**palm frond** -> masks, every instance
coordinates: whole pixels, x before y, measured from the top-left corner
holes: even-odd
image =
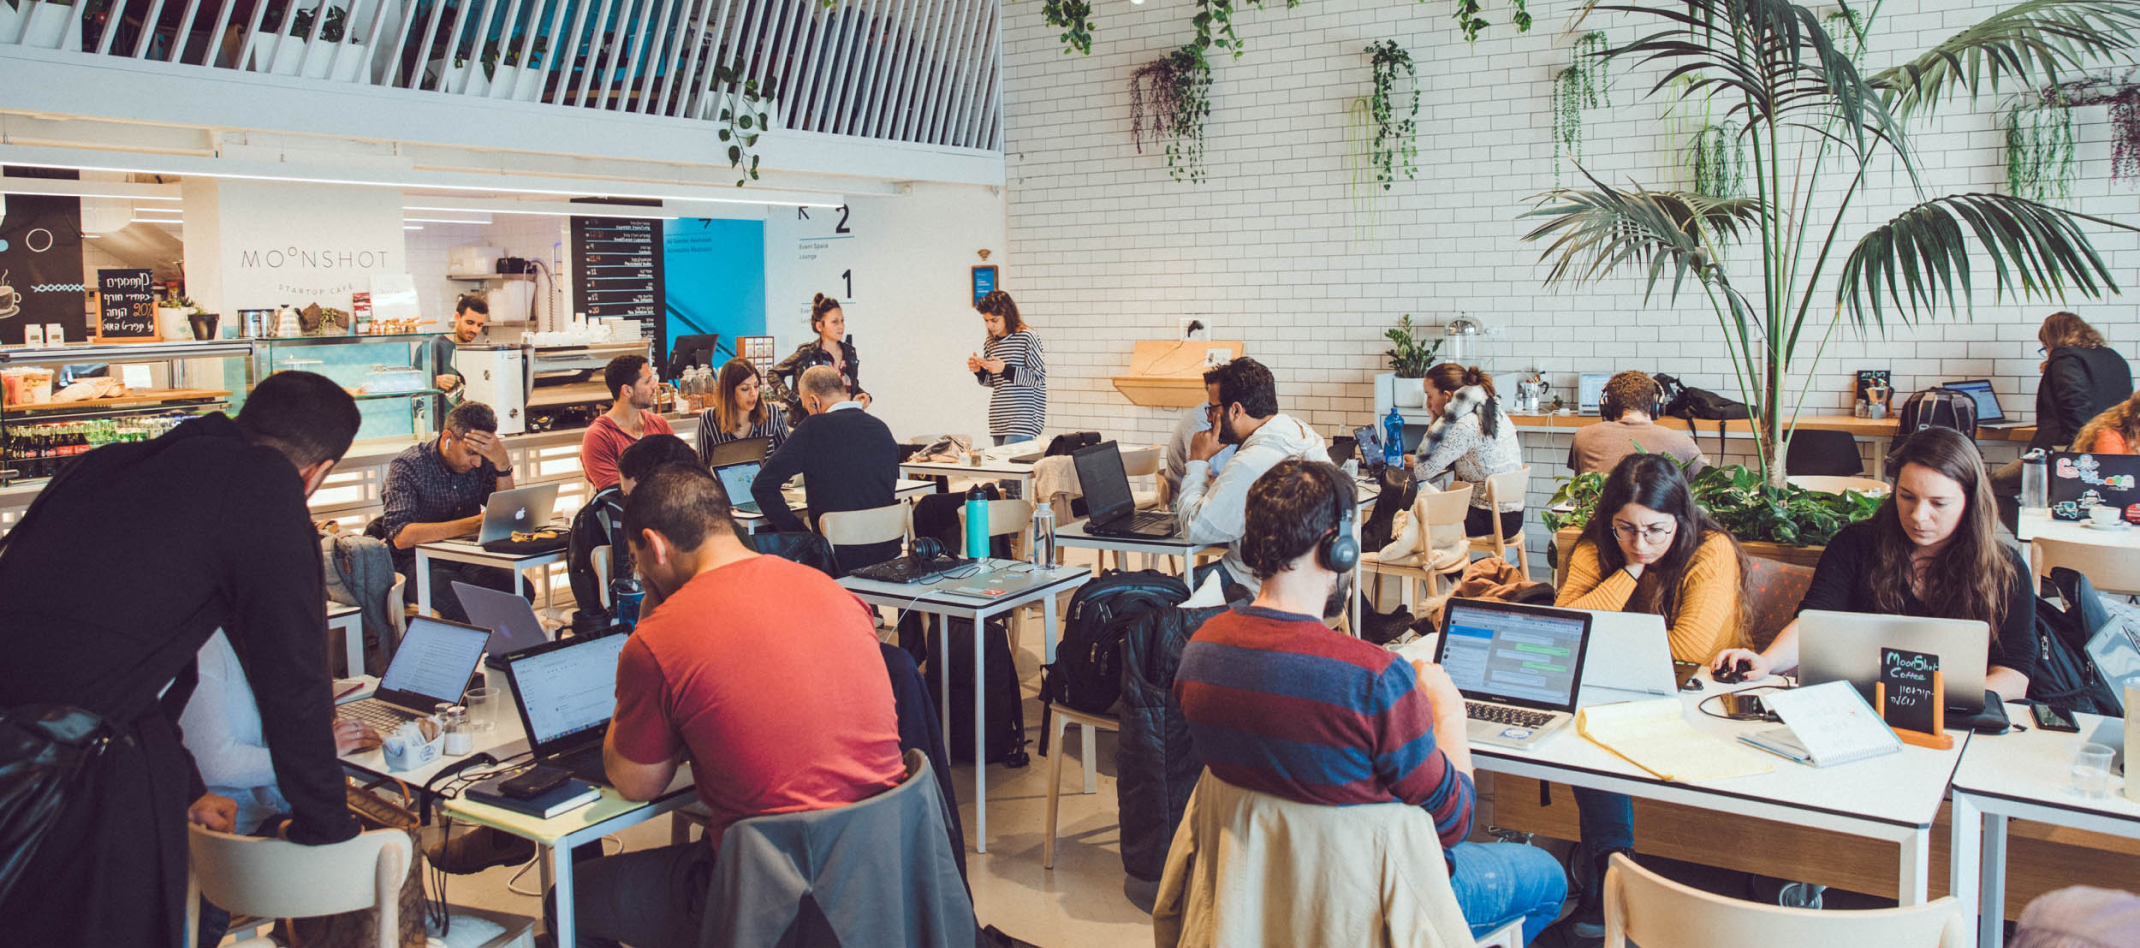
[[[1985,91],[1996,94],[2002,81],[2032,86],[2057,85],[2062,70],[2080,70],[2089,59],[2105,58],[2131,50],[2140,39],[2140,5],[2127,0],[2026,0],[1965,29],[1912,60],[1879,72],[1869,82],[1887,96],[1890,110],[1905,118],[1920,110],[1930,112],[1938,100],[1962,93],[1973,99]]]
[[[1653,293],[1667,266],[1674,270],[1670,293],[1675,299],[1689,277],[1723,291],[1737,310],[1743,303],[1718,263],[1721,246],[1755,227],[1761,215],[1761,202],[1751,198],[1713,198],[1690,192],[1615,189],[1586,174],[1594,189],[1560,189],[1537,196],[1533,209],[1521,216],[1546,218],[1523,238],[1528,242],[1553,237],[1539,261],[1554,260],[1545,283],[1581,285],[1602,279],[1625,263],[1643,267],[1647,272],[1646,295]]]
[[[2011,195],[1972,193],[1937,198],[1910,208],[1860,239],[1844,264],[1837,292],[1837,306],[1848,306],[1859,327],[1884,322],[1883,295],[1906,321],[1945,304],[1951,313],[1972,301],[1971,238],[1992,261],[1996,298],[2061,300],[2069,288],[2090,299],[2117,292],[2118,286],[2077,221],[2085,220],[2136,232],[2139,227],[2059,209]]]

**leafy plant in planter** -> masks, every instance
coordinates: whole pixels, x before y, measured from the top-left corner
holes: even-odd
[[[2093,77],[2053,86],[2041,94],[2046,103],[2062,101],[2067,107],[2108,105],[2113,128],[2113,151],[2112,174],[2114,181],[2140,177],[2140,89],[2129,72],[2124,79],[2114,80],[2104,77]]]
[[[346,26],[346,10],[339,6],[329,6],[320,20],[321,24],[317,35],[312,34],[316,11],[309,9],[300,10],[292,17],[288,35],[308,39],[316,39],[331,43],[339,43],[343,38]]]
[[[1481,0],[1458,0],[1454,17],[1463,31],[1467,42],[1474,42],[1479,32],[1490,23],[1481,16],[1483,9]],[[1527,33],[1532,25],[1532,19],[1526,8],[1525,0],[1512,0],[1513,8],[1512,21],[1520,32]]]
[[[2074,157],[2075,133],[2070,109],[2060,103],[2045,102],[2017,106],[2002,116],[2005,133],[2008,192],[2038,202],[2058,201],[2068,197],[2076,176]]]
[[[481,61],[487,78],[495,78],[496,66],[520,67],[521,43],[520,38],[508,38],[502,41],[494,38],[485,42]],[[527,65],[531,68],[540,68],[547,53],[547,36],[537,35],[529,48]]]
[[[1904,120],[1959,94],[1973,99],[2005,82],[2034,87],[2055,85],[2092,60],[2128,54],[2140,33],[2140,5],[2102,0],[2024,0],[1879,73],[1864,77],[1811,9],[1784,0],[1638,0],[1612,9],[1660,25],[1607,54],[1695,77],[1684,94],[1724,97],[1751,147],[1753,196],[1723,200],[1689,192],[1616,189],[1589,176],[1590,188],[1549,191],[1525,216],[1544,219],[1525,239],[1551,241],[1540,257],[1551,262],[1545,283],[1581,285],[1639,267],[1651,292],[1668,272],[1673,296],[1697,288],[1718,318],[1753,423],[1763,479],[1772,488],[1785,486],[1785,455],[1804,385],[1788,407],[1786,387],[1797,348],[1809,327],[1826,342],[1847,312],[1860,330],[1883,325],[1888,304],[1906,321],[1971,300],[1973,255],[1989,256],[1998,297],[2063,300],[2069,288],[2091,299],[2117,287],[2079,222],[2137,228],[2007,195],[1973,193],[1927,198],[1859,236],[1836,273],[1828,272],[1853,201],[1889,158],[1916,185],[1920,177]],[[1725,245],[1758,239],[1761,281],[1742,290],[1719,258]],[[1833,284],[1825,325],[1809,321],[1816,296]]]
[[[1385,336],[1394,346],[1385,352],[1396,378],[1422,379],[1436,362],[1442,339],[1436,338],[1422,345],[1408,314],[1404,314],[1398,326],[1385,330]]]
[[[1736,465],[1727,468],[1709,467],[1688,480],[1693,499],[1731,535],[1742,541],[1767,542],[1790,546],[1826,546],[1843,527],[1873,515],[1883,499],[1849,490],[1841,494],[1823,493],[1788,484],[1777,486],[1766,483],[1761,472]],[[1593,517],[1607,474],[1591,472],[1564,479],[1550,502],[1553,508],[1571,504],[1575,509],[1564,514],[1549,510],[1541,516],[1549,531],[1585,527]]]
[[[769,104],[775,94],[775,78],[768,76],[761,85],[757,79],[744,79],[738,65],[722,63],[712,70],[711,89],[718,95],[725,95],[731,89],[736,90],[733,102],[723,99],[717,117],[718,139],[726,144],[726,153],[734,167],[743,175],[736,183],[737,188],[744,186],[747,180],[758,180],[759,156],[751,152],[761,135],[770,128]]]
[[[1552,93],[1554,112],[1555,174],[1556,187],[1560,180],[1560,157],[1565,154],[1580,164],[1583,112],[1602,107],[1607,79],[1607,41],[1603,32],[1590,32],[1577,40],[1571,63],[1555,76]]]
[[[1136,70],[1130,78],[1130,99],[1133,142],[1140,154],[1147,136],[1156,141],[1164,138],[1170,176],[1200,183],[1205,174],[1202,162],[1204,148],[1203,129],[1209,114],[1210,69],[1201,48],[1193,44],[1184,46]]]
[[[1091,50],[1091,4],[1086,0],[1044,0],[1043,11],[1046,21],[1050,26],[1062,29],[1059,39],[1064,45],[1063,54],[1067,55],[1074,50],[1082,54],[1089,55]]]
[[[1401,158],[1406,177],[1416,177],[1416,117],[1419,107],[1415,68],[1409,53],[1394,40],[1385,40],[1366,47],[1364,51],[1370,55],[1374,88],[1366,100],[1374,131],[1369,153],[1369,159],[1383,190],[1389,190],[1394,180],[1397,161]],[[1395,88],[1400,70],[1405,78],[1409,95],[1409,109],[1401,119],[1397,115],[1395,104]]]

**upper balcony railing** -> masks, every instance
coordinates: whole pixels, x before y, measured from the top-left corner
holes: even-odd
[[[733,109],[744,83],[772,91],[766,106],[773,127],[889,141],[1001,151],[999,0],[78,0],[0,0],[0,44],[408,90],[413,94],[465,96],[708,122]]]

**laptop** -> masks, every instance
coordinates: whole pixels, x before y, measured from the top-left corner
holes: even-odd
[[[1609,373],[1583,373],[1579,375],[1578,390],[1578,404],[1580,414],[1594,416],[1599,415],[1603,389],[1613,375]]]
[[[616,634],[598,637],[566,639],[509,655],[505,668],[515,694],[517,707],[535,763],[562,768],[581,780],[605,786],[609,784],[602,758],[603,739],[615,709],[618,658],[629,636]]]
[[[758,504],[752,498],[752,487],[762,465],[761,461],[753,460],[714,466],[710,470],[723,489],[732,509],[738,512],[757,515],[762,513]]]
[[[384,732],[394,730],[403,723],[433,713],[439,704],[459,704],[491,636],[489,629],[421,616],[412,618],[374,695],[336,707],[337,716],[370,725]]]
[[[1578,693],[1579,707],[1678,694],[1680,681],[1671,656],[1667,628],[1663,617],[1656,614],[1567,609],[1591,616],[1591,631],[1585,650],[1582,683]]]
[[[771,442],[771,437],[753,437],[729,441],[713,446],[708,453],[707,461],[709,468],[745,461],[754,461],[761,462],[768,456]]]
[[[509,538],[515,532],[531,532],[543,529],[549,525],[554,514],[558,485],[553,483],[493,492],[485,505],[482,525],[474,541],[480,544]]]
[[[1569,725],[1575,711],[1594,616],[1588,612],[1483,600],[1450,599],[1445,607],[1441,638],[1435,656],[1466,699],[1469,740],[1475,743],[1522,751],[1534,750],[1541,742]]]
[[[1964,392],[1974,400],[1977,408],[1977,427],[1982,428],[2009,428],[2021,426],[2025,423],[2006,416],[1989,379],[1943,382],[1943,387]]]
[[[1179,533],[1175,517],[1167,511],[1139,511],[1136,506],[1117,443],[1109,441],[1073,452],[1072,458],[1088,510],[1084,531],[1093,536],[1153,539],[1171,539]]]
[[[491,667],[503,667],[507,656],[518,651],[548,643],[550,639],[529,601],[517,593],[455,581],[451,585],[471,624],[491,631],[485,663]]]
[[[912,584],[929,583],[944,578],[949,574],[976,565],[973,559],[953,556],[919,557],[909,554],[878,563],[853,569],[848,572],[848,576],[896,584]]]
[[[1942,619],[1817,610],[1800,612],[1800,687],[1842,680],[1853,684],[1869,704],[1874,701],[1882,647],[1936,654],[1944,683],[1947,709],[1960,714],[1975,715],[1983,713],[1990,630],[1983,621]]]
[[[2140,456],[2089,453],[2055,452],[2049,458],[2048,498],[2055,518],[2087,520],[2093,507],[2108,506],[2127,511],[2127,522],[2134,520],[2132,507],[2140,502]],[[2062,505],[2072,503],[2070,510]]]
[[[1015,561],[991,560],[989,571],[940,589],[941,594],[960,597],[993,601],[1009,597],[1038,585],[1060,578],[1047,572],[1037,572],[1031,564]]]

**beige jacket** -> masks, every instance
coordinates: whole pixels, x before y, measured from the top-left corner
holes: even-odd
[[[1337,807],[1299,803],[1229,785],[1206,771],[1198,782],[1169,851],[1153,915],[1155,945],[1159,948],[1315,948],[1322,945],[1349,948],[1469,948],[1474,941],[1452,890],[1432,818],[1421,808],[1400,803]]]

